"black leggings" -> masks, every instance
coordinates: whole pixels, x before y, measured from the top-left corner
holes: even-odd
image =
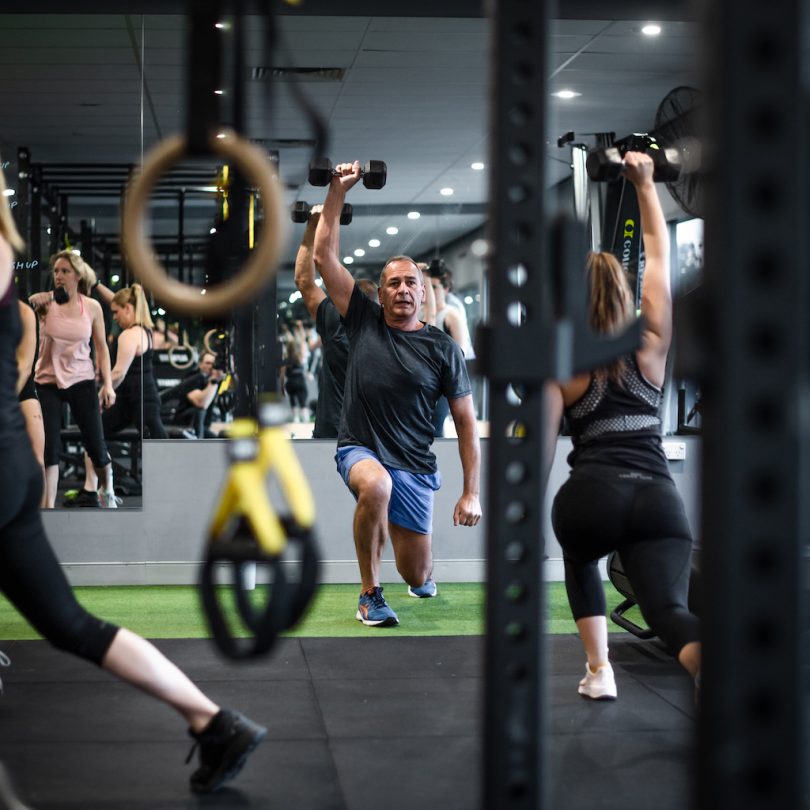
[[[103,431],[106,439],[114,438],[115,433],[127,427],[134,426],[142,435],[152,439],[162,439],[169,438],[160,417],[160,405],[156,394],[152,396],[147,388],[144,392],[143,402],[139,391],[134,393],[127,391],[119,392],[115,404],[102,414]]]
[[[46,537],[39,510],[42,488],[42,472],[33,455],[27,437],[23,436],[8,447],[2,447],[3,463],[0,467],[0,490],[4,494],[0,501],[0,589],[34,628],[53,645],[100,665],[119,628],[93,616],[80,606]]]
[[[552,513],[554,531],[563,549],[567,592],[574,619],[604,615],[607,607],[597,560],[617,549],[644,619],[675,655],[688,643],[699,640],[699,620],[687,608],[692,539],[682,500],[672,480],[667,477],[606,465],[590,464],[575,469],[555,497]]]
[[[65,389],[60,389],[54,384],[37,384],[37,393],[42,409],[45,434],[45,447],[44,458],[45,466],[58,465],[61,446],[62,402],[68,402],[72,415],[81,434],[84,447],[96,468],[102,468],[111,462],[105,444],[98,398],[94,381],[86,380],[75,384]]]
[[[287,377],[285,385],[286,391],[290,399],[291,407],[298,407],[303,408],[307,407],[307,398],[308,390],[306,378],[303,374],[294,374]]]

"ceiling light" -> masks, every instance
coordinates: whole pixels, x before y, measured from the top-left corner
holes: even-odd
[[[390,226],[386,228],[386,234],[390,235],[394,235],[398,234],[398,228],[395,226]]]
[[[343,258],[343,264],[345,265],[349,265],[354,263],[354,258],[351,256],[347,256]]]
[[[581,93],[569,90],[562,90],[551,94],[561,99],[572,99],[581,95]]]
[[[355,248],[354,255],[357,257],[361,257],[365,255],[365,250],[361,248],[357,248],[356,250]]]
[[[110,280],[112,284],[117,284],[120,280],[120,276],[116,274],[112,275]]]
[[[658,36],[661,32],[661,27],[656,24],[646,24],[641,30],[642,33],[647,36]]]
[[[222,30],[226,29],[228,26],[228,24],[224,22],[219,22],[215,23],[215,28]]]
[[[370,239],[368,243],[369,247],[375,248],[380,246],[381,243],[379,239],[374,238],[376,239]]]
[[[225,139],[226,137],[226,133],[222,132],[218,132],[216,136],[217,139]]]
[[[165,315],[166,313],[166,311],[162,308],[159,307],[157,310],[157,314],[160,315]]]
[[[455,191],[451,188],[449,187],[445,187],[441,189],[439,193],[443,196],[452,196],[454,192]]]
[[[206,293],[206,289],[204,288],[200,290],[200,294],[203,295],[207,294]]]
[[[464,303],[468,305],[472,305],[474,301],[473,296],[469,295],[464,298]]]
[[[10,188],[6,188],[3,192],[3,196],[10,197],[14,195],[16,191]]]
[[[215,234],[217,231],[218,230],[214,227],[213,227],[209,229],[209,234]]]
[[[485,164],[484,163],[479,161],[480,162],[473,162],[470,167],[472,170],[479,171],[483,170],[485,168]]]
[[[410,211],[407,215],[407,219],[415,220],[419,219],[421,215],[420,212],[416,211]]]
[[[214,90],[214,94],[219,95],[223,95],[225,91],[221,89],[216,89],[218,90]]]
[[[317,278],[315,281],[316,286],[321,287],[323,286],[323,279],[321,278]]]

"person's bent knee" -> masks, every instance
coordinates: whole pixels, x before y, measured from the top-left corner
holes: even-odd
[[[392,489],[392,483],[390,475],[380,466],[378,471],[365,470],[351,475],[351,484],[357,496],[358,503],[380,507],[387,507],[390,500]]]
[[[46,639],[56,648],[73,654],[100,666],[119,629],[116,625],[104,621],[82,610],[82,611],[51,626],[41,630]]]
[[[397,570],[401,577],[407,584],[413,588],[421,587],[427,580],[431,572],[430,567],[409,562],[408,563],[397,561]]]

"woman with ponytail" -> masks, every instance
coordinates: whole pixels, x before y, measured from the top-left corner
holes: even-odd
[[[672,328],[672,305],[669,281],[669,234],[653,180],[653,160],[646,154],[627,152],[624,175],[633,186],[639,202],[645,257],[641,307],[643,323],[641,347],[607,366],[547,386],[548,416],[547,467],[551,465],[559,422],[564,412],[572,430],[571,474],[554,499],[551,523],[563,550],[567,595],[587,656],[585,677],[579,683],[578,693],[591,699],[616,699],[617,689],[609,659],[605,596],[597,561],[617,549],[645,620],[694,679],[700,668],[699,620],[686,608],[692,539],[683,504],[670,475],[661,442],[660,408]],[[591,326],[596,333],[607,335],[621,331],[636,317],[632,294],[620,262],[610,253],[590,253],[587,260]]]
[[[49,508],[54,506],[58,485],[63,403],[68,403],[86,451],[102,484],[98,497],[105,507],[114,508],[116,504],[113,489],[112,466],[103,435],[100,410],[113,406],[116,397],[111,378],[110,358],[106,338],[103,314],[100,304],[88,296],[96,283],[95,273],[79,254],[70,250],[62,250],[50,258],[54,280],[54,291],[32,295],[28,301],[37,308],[40,319],[39,347],[34,376],[45,428],[45,502]],[[101,380],[101,388],[96,390],[96,370],[90,351],[91,341],[95,349],[95,360]]]
[[[103,413],[102,420],[105,440],[113,440],[116,433],[132,425],[146,438],[159,439],[168,437],[160,417],[160,402],[152,366],[153,338],[152,331],[154,327],[142,287],[138,283],[114,292],[102,284],[98,284],[100,298],[110,305],[113,318],[121,330],[117,340],[116,361],[111,375],[117,398],[113,407]],[[97,506],[94,497],[97,485],[94,467],[89,458],[85,455],[85,481],[82,490],[65,502],[64,506]]]
[[[122,330],[117,339],[116,361],[112,371],[112,381],[117,393],[117,404],[103,415],[105,437],[111,438],[112,434],[132,424],[147,437],[153,439],[168,438],[160,417],[160,402],[152,368],[153,332],[154,326],[141,284],[134,284],[115,292],[110,303],[113,318]]]

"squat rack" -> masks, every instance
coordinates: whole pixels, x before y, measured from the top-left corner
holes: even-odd
[[[702,535],[705,586],[703,690],[700,712],[695,806],[703,810],[732,805],[739,810],[803,807],[806,800],[807,703],[802,687],[806,671],[807,601],[801,578],[808,556],[810,442],[807,313],[810,309],[806,250],[808,162],[798,145],[807,143],[806,25],[800,0],[782,0],[777,13],[768,5],[707,0],[702,27],[705,85],[709,90],[706,142],[709,146],[707,241],[703,319],[714,327],[700,347],[704,409]],[[550,228],[543,216],[547,33],[554,3],[499,0],[493,6],[491,253],[491,315],[482,337],[481,366],[491,381],[487,540],[488,573],[483,793],[486,810],[542,810],[549,808],[545,742],[550,722],[545,673],[542,514],[542,380],[581,363],[592,350],[580,342],[560,282],[572,283],[583,262],[575,231]],[[518,383],[523,396],[518,404],[509,395],[509,383]],[[513,352],[516,340],[533,351]]]

